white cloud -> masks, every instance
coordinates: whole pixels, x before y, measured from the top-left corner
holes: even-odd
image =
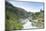
[[[35,13],[36,12],[40,12],[40,9],[28,8],[21,6],[13,4],[13,2],[9,2],[12,3],[14,6],[19,7],[24,9],[28,12],[32,12]],[[42,8],[43,8],[43,7],[42,6]]]
[[[40,12],[40,8],[39,10],[35,9],[30,9],[22,8],[24,9],[28,12],[34,12],[32,13],[39,12]]]
[[[26,10],[27,12],[31,12],[35,13],[36,12],[40,12],[40,8],[39,10],[30,8],[28,8],[20,7]]]
[[[39,10],[34,9],[30,11],[32,12],[36,13],[34,12],[40,12],[40,10]]]

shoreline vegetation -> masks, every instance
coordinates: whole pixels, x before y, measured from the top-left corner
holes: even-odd
[[[5,9],[6,13],[6,18],[5,25],[5,29],[6,31],[17,30],[21,30],[23,27],[23,25],[26,24],[19,19],[26,19],[27,17],[31,23],[32,21],[32,26],[39,27],[40,28],[44,28],[44,10],[41,9],[40,12],[32,13],[33,12],[28,12],[21,8],[15,7],[7,1],[5,3],[6,8],[5,6],[6,11]],[[28,18],[28,17],[29,17],[30,18]]]

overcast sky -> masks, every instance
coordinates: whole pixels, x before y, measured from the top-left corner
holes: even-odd
[[[39,2],[22,2],[24,1],[21,2],[13,0],[8,1],[15,6],[18,7],[22,8],[29,12],[29,11],[33,12],[37,12],[41,10],[39,9],[43,9],[43,3]]]

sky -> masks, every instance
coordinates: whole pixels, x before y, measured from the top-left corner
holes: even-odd
[[[45,0],[8,0],[11,1],[32,1],[39,2],[43,2]]]
[[[43,3],[41,2],[32,2],[26,1],[28,2],[24,1],[21,1],[23,2],[19,1],[12,0],[8,1],[13,5],[17,7],[25,9],[27,12],[39,12],[41,8],[42,10],[43,8]]]

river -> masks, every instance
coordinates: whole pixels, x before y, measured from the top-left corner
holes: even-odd
[[[25,23],[23,26],[22,30],[13,30],[16,31],[23,31],[27,29],[38,28],[33,26],[32,27],[32,22],[30,22],[28,18],[26,19],[21,19],[23,23]]]

